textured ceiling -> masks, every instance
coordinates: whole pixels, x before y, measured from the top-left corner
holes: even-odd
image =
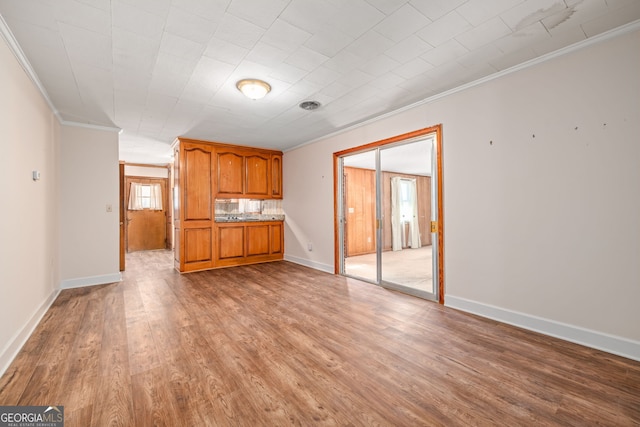
[[[175,137],[181,136],[284,150],[487,76],[640,19],[640,0],[163,0],[0,0],[0,14],[6,23],[4,34],[13,35],[63,121],[121,128],[121,160],[160,163]],[[273,89],[263,100],[252,101],[239,94],[234,83],[243,78],[259,78],[268,81]],[[297,106],[304,100],[318,100],[323,106],[317,111],[306,111]]]

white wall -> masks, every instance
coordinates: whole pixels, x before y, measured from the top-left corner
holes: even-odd
[[[4,371],[26,340],[57,294],[59,277],[58,232],[58,178],[57,161],[60,127],[48,105],[14,57],[4,40],[0,36],[0,127],[3,139],[0,161],[0,188],[2,210],[0,225],[1,244],[0,249],[0,374]],[[38,182],[32,179],[32,170],[40,170],[41,178]]]
[[[125,175],[128,176],[149,177],[152,178],[169,178],[169,171],[168,167],[155,167],[149,166],[131,165],[125,164]]]
[[[439,123],[443,125],[444,194],[445,304],[640,360],[640,109],[640,31],[636,31],[583,48],[351,130],[284,153],[285,208],[287,219],[285,234],[286,259],[323,269],[334,270],[332,153]],[[314,252],[307,251],[306,242],[313,242]]]
[[[119,265],[119,179],[118,136],[117,132],[79,127],[62,126],[60,196],[61,216],[60,227],[61,287],[66,288],[108,283],[120,280]],[[111,212],[107,212],[107,205],[111,205]]]

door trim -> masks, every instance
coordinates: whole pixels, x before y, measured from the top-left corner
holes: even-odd
[[[355,147],[333,153],[334,195],[334,274],[340,274],[340,237],[339,198],[340,194],[338,174],[339,172],[339,161],[341,157],[361,151],[364,151],[430,134],[435,134],[436,154],[436,161],[437,215],[438,219],[437,226],[438,252],[437,250],[438,264],[438,302],[444,305],[444,230],[443,197],[442,124],[436,125]]]

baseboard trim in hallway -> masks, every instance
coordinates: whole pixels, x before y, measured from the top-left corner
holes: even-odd
[[[4,374],[27,341],[60,293],[60,290],[54,290],[35,312],[24,326],[1,352],[0,355],[0,377]]]

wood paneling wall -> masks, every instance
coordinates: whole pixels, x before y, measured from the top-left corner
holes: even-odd
[[[374,253],[376,248],[375,209],[375,171],[362,168],[344,167],[345,181],[345,196],[346,204],[345,208],[346,224],[345,228],[346,244],[346,257],[351,256]],[[415,178],[417,187],[419,224],[422,246],[432,245],[432,238],[430,230],[431,206],[431,177],[388,172],[382,172],[383,190],[382,196],[383,220],[383,251],[391,250],[392,246],[391,225],[391,178],[397,176],[405,178]]]

